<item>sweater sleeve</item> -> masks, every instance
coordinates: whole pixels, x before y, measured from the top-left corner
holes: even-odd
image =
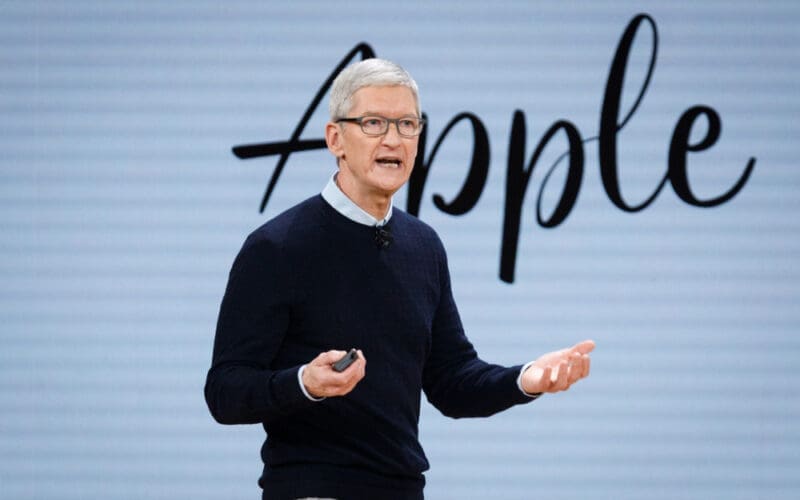
[[[488,363],[480,359],[464,332],[458,311],[452,293],[449,272],[443,247],[439,244],[439,278],[441,293],[433,324],[431,351],[423,373],[423,388],[429,401],[445,415],[455,418],[489,416],[515,405],[529,402],[533,400],[520,391],[517,382],[522,366],[506,367]]]
[[[287,276],[287,262],[281,258],[279,246],[264,237],[250,236],[233,263],[218,317],[212,364],[207,376],[205,387],[205,398],[212,416],[219,422],[225,424],[241,424],[265,422],[291,413],[313,403],[303,395],[296,376],[300,366],[278,370],[271,369],[270,365],[280,348],[289,324],[289,300],[292,285]]]

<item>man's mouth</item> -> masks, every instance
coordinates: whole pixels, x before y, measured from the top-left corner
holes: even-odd
[[[378,158],[376,161],[377,164],[383,167],[390,168],[400,168],[402,163],[399,159],[395,158]]]

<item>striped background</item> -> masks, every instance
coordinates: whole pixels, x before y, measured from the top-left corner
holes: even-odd
[[[453,116],[465,110],[477,114],[489,130],[491,146],[490,179],[476,209],[458,218],[441,213],[430,200],[437,193],[451,201],[465,179],[472,139],[465,124],[454,130],[437,156],[425,190],[420,216],[438,230],[449,252],[456,297],[470,337],[486,360],[514,364],[588,337],[598,341],[592,376],[574,389],[485,420],[448,420],[426,405],[420,428],[430,463],[428,498],[664,498],[796,498],[800,492],[800,266],[799,127],[800,7],[796,2],[509,1],[303,2],[4,1],[0,6],[0,495],[1,499],[85,499],[258,498],[260,426],[224,427],[212,422],[201,392],[211,353],[215,318],[231,262],[246,234],[266,219],[321,189],[334,167],[327,151],[293,154],[263,215],[257,208],[277,158],[238,160],[229,151],[236,144],[287,140],[310,101],[334,66],[360,41],[408,68],[421,86],[430,146]],[[716,197],[734,185],[750,156],[758,160],[746,187],[731,202],[709,210],[687,206],[667,185],[650,208],[631,215],[613,207],[600,184],[596,142],[585,143],[586,168],[579,198],[566,223],[551,230],[537,226],[534,211],[544,172],[565,146],[555,140],[531,179],[524,208],[515,283],[498,280],[508,139],[513,111],[527,115],[527,158],[552,122],[567,118],[588,138],[596,134],[609,64],[625,25],[639,12],[648,12],[658,25],[659,51],[653,80],[638,111],[618,137],[622,194],[632,204],[646,199],[664,174],[672,129],[684,110],[700,103],[714,108],[722,117],[722,135],[713,149],[690,155],[689,179],[700,198]],[[653,33],[641,30],[631,57],[622,108],[629,109],[643,79]],[[316,111],[302,138],[321,138],[325,108]],[[551,209],[558,196],[556,181],[544,193]]]

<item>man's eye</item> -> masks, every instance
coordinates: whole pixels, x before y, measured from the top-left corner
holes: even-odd
[[[362,122],[366,125],[372,127],[378,127],[382,126],[384,122],[382,119],[378,118],[367,118]]]
[[[416,123],[414,120],[408,119],[402,119],[404,120],[400,120],[399,125],[400,123],[400,127],[408,129],[415,129],[416,127]]]

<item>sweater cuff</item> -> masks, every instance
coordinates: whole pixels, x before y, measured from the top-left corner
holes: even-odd
[[[298,369],[297,373],[297,377],[298,383],[302,392],[308,399],[312,401],[317,402],[321,401],[325,399],[325,397],[318,398],[312,397],[305,387],[302,378],[303,373],[307,365],[305,364]]]
[[[522,366],[520,370],[519,375],[517,378],[517,385],[520,391],[526,396],[532,399],[536,399],[542,395],[542,393],[528,393],[523,389],[522,382],[522,374],[536,361],[531,361]]]
[[[275,407],[278,412],[284,415],[292,413],[301,408],[314,404],[312,401],[305,396],[302,390],[298,385],[298,368],[290,368],[273,372],[269,385]]]

